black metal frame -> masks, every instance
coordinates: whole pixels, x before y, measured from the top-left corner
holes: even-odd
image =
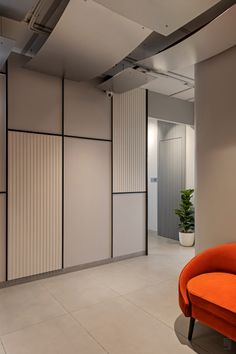
[[[62,79],[62,120],[62,128],[61,126],[62,134],[62,269],[64,269],[64,117],[65,107],[64,102],[65,83],[64,76]]]
[[[6,63],[6,82],[5,80],[6,88],[6,208],[5,212],[6,218],[5,222],[6,222],[5,228],[6,246],[6,274],[5,276],[7,282],[8,278],[8,60]]]
[[[113,96],[111,99],[111,258],[115,257],[114,256],[114,240],[113,236],[114,232],[113,221],[114,217],[113,219]]]
[[[192,339],[195,322],[195,320],[192,316],[190,319],[189,327],[188,336],[188,340],[191,341]]]
[[[148,91],[146,88],[146,113],[145,111],[146,117],[146,153],[145,160],[146,158],[145,165],[145,179],[146,197],[146,210],[145,215],[146,227],[146,231],[145,229],[146,234],[145,241],[146,239],[145,246],[145,251],[147,256],[148,254]]]

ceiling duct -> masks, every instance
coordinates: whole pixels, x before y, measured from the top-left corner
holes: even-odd
[[[194,86],[194,79],[182,77],[175,71],[183,68],[188,67],[228,49],[236,44],[236,24],[235,20],[236,16],[236,4],[222,14],[195,33],[179,43],[160,53],[144,60],[137,61],[130,58],[130,55],[122,62],[117,65],[117,67],[112,69],[105,73],[106,80],[98,86],[103,90],[106,84],[112,86],[112,82],[115,81],[115,87],[119,87],[119,76],[121,79],[123,89],[127,85],[129,85],[129,78],[123,71],[119,72],[118,70],[121,69],[123,64],[130,68],[134,68],[145,71],[149,76],[161,75],[166,77],[166,80],[163,79],[166,84],[169,79],[174,79],[179,82],[179,91],[186,91],[192,89]],[[160,81],[157,76],[156,80],[151,80],[146,84],[142,85],[142,87],[152,90],[152,88],[158,86]],[[127,84],[124,81],[126,76]],[[116,71],[114,77],[113,75],[114,71]]]
[[[24,20],[28,27],[30,31],[34,32],[30,39],[25,45],[22,51],[23,54],[34,57],[46,41],[56,25],[68,4],[69,0],[39,0],[35,5],[27,14]]]
[[[120,15],[115,13],[91,0],[70,0],[63,14],[52,32],[45,43],[33,59],[26,64],[26,67],[53,75],[80,81],[88,80],[100,75],[120,61],[138,46],[143,40],[149,36],[152,31]]]
[[[159,71],[172,71],[192,65],[216,55],[230,48],[236,44],[236,5],[234,5],[207,25],[197,32],[183,41],[162,52],[147,59],[138,62],[137,65],[150,70]]]

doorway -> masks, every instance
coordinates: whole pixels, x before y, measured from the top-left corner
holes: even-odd
[[[150,117],[148,120],[148,219],[149,241],[149,248],[151,248],[164,237],[167,242],[173,240],[178,241],[178,219],[174,211],[178,207],[180,200],[180,190],[194,187],[194,128],[187,125],[158,120]]]

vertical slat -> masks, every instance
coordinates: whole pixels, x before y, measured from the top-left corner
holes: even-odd
[[[61,268],[61,262],[62,256],[61,243],[62,231],[61,233],[62,199],[61,195],[62,187],[62,174],[61,137],[26,133],[13,132],[9,132],[9,185],[8,224],[9,228],[8,241],[8,280],[55,270]]]
[[[6,195],[4,194],[0,194],[0,282],[5,281],[6,269],[5,271],[6,259],[6,239],[5,235],[6,231],[6,222],[5,224],[6,216]]]
[[[145,191],[146,187],[145,174],[146,142],[146,92],[142,89],[137,89],[121,94],[114,95],[113,102],[113,192],[134,192]]]
[[[6,190],[6,138],[6,103],[5,105],[6,99],[6,87],[5,89],[6,80],[5,75],[0,74],[0,192],[5,192]]]

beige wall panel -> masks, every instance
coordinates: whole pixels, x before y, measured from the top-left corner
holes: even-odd
[[[65,239],[65,244],[64,248],[65,252],[65,267],[88,263],[108,258],[111,256],[111,143],[73,138],[65,138],[65,231],[64,235]]]
[[[228,242],[236,242],[236,236],[235,232],[236,228],[235,208],[236,194],[236,104],[235,94],[236,82],[236,72],[235,68],[236,58],[236,47],[233,48],[197,65],[196,68],[196,97],[195,101],[196,119],[196,160],[197,164],[196,187],[196,246],[197,252],[201,251],[209,247]]]
[[[9,165],[8,206],[8,278],[13,279],[55,270],[61,268],[62,252],[62,137],[49,136],[34,134],[10,132],[9,136],[8,167]]]
[[[114,194],[113,197],[113,253],[115,257],[118,256],[128,255],[133,253],[140,252],[145,250],[145,203],[146,195],[143,193],[131,194]]]
[[[145,167],[146,145],[146,92],[142,89],[136,89],[125,93],[114,95],[113,102],[113,192],[130,192],[145,191]]]
[[[12,55],[9,62],[9,112],[8,117],[10,129],[15,129],[31,131],[57,133],[61,133],[62,102],[62,84],[61,79],[25,69],[23,67],[25,59],[18,55]]]
[[[90,83],[85,82],[81,83],[73,81],[65,80],[65,134],[86,137],[109,139],[111,138],[111,99],[108,98],[104,92],[96,88],[96,82]]]
[[[5,82],[5,75],[0,74],[0,192],[2,192],[6,190],[6,103]]]
[[[4,194],[0,194],[0,282],[4,281],[6,280],[5,276],[6,278],[6,195]]]

